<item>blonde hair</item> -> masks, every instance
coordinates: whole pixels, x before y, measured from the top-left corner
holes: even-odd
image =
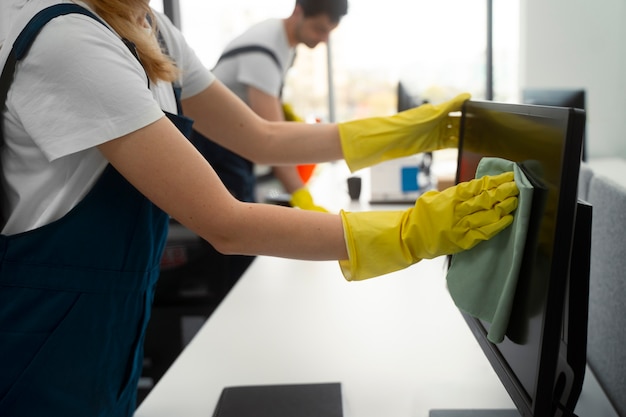
[[[160,46],[155,36],[156,26],[156,19],[149,5],[149,0],[85,0],[93,9],[100,16],[123,38],[131,42],[135,45],[138,56],[149,78],[154,82],[161,80],[171,82],[177,79],[179,72],[174,62],[166,55],[162,53]],[[152,25],[152,32],[147,32],[142,24],[147,15]]]

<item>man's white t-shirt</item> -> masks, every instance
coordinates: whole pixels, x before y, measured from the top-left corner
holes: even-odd
[[[263,52],[249,52],[226,58],[217,64],[213,71],[214,75],[245,102],[248,103],[247,88],[252,87],[256,88],[271,96],[278,97],[286,75],[293,61],[295,54],[295,49],[289,46],[283,20],[279,19],[268,19],[253,26],[232,41],[224,48],[224,53],[242,46],[256,45],[265,47],[274,53],[280,63],[280,68],[270,56]]]
[[[60,218],[73,208],[90,190],[108,163],[96,146],[144,127],[164,117],[163,110],[176,114],[176,106],[171,83],[148,83],[146,74],[138,61],[115,33],[98,21],[78,13],[56,17],[42,29],[25,58],[17,64],[14,80],[7,96],[6,108],[3,113],[5,144],[2,154],[2,166],[5,179],[3,209],[9,218],[2,232],[9,235],[37,228]],[[162,33],[170,54],[181,70],[182,98],[193,96],[208,87],[214,79],[185,41],[181,34],[164,15],[157,15],[157,24]],[[51,4],[62,3],[57,0],[30,0],[14,18],[0,52],[0,65],[4,66],[10,45],[26,23],[36,12]]]

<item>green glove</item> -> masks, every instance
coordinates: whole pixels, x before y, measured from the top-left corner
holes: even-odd
[[[507,172],[496,176],[487,176],[451,187],[441,192],[430,191],[422,195],[416,202],[414,207],[407,210],[394,212],[380,211],[353,213],[341,212],[349,259],[339,262],[346,280],[362,280],[405,268],[423,259],[428,259],[443,255],[452,254],[471,248],[480,242],[489,239],[512,223],[513,219],[512,213],[516,208],[518,190],[513,177],[513,172]]]
[[[344,158],[352,172],[390,159],[457,146],[460,118],[448,116],[450,112],[460,111],[464,102],[470,98],[469,93],[464,93],[449,101],[437,105],[427,104],[386,117],[377,117],[358,120],[338,124],[340,137]]]
[[[292,193],[290,201],[291,206],[306,210],[322,212],[327,212],[329,211],[322,207],[315,204],[309,190],[305,187],[299,189]]]

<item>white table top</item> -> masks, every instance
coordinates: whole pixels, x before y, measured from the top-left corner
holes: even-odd
[[[406,270],[368,281],[350,283],[343,280],[336,262],[305,262],[263,257],[257,260],[138,409],[136,417],[185,416],[210,416],[224,386],[235,385],[323,382],[342,382],[345,417],[354,416],[427,416],[430,408],[512,408],[512,403],[447,293],[443,272],[443,260],[424,261]]]

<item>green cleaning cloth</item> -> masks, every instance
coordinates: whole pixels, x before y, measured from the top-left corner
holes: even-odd
[[[447,275],[448,289],[457,307],[472,316],[490,323],[487,337],[493,344],[502,342],[506,333],[510,318],[528,231],[533,193],[533,187],[521,169],[516,163],[500,158],[483,158],[477,167],[476,178],[513,171],[516,184],[519,190],[518,204],[512,225],[489,240],[480,243],[472,249],[453,255]]]

